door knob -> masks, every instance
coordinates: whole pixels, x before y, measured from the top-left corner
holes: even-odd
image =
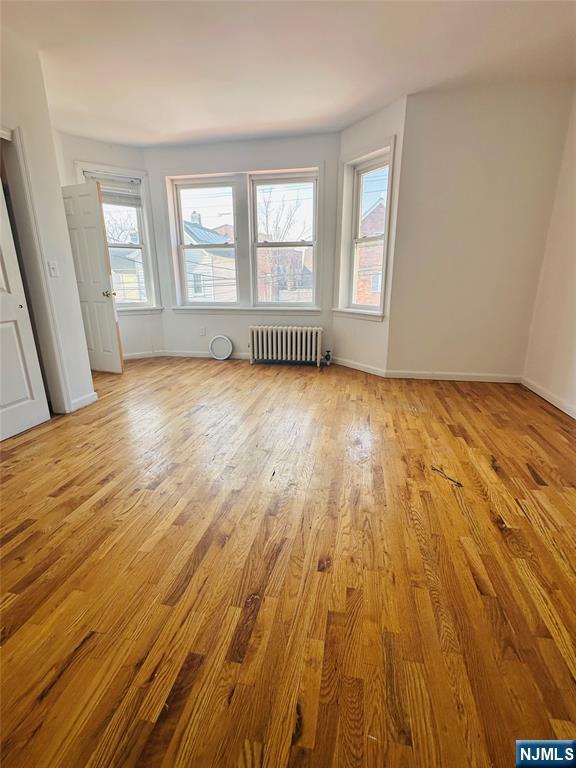
[[[110,297],[111,295],[111,294],[110,290],[106,290],[101,292],[104,297]]]
[[[112,296],[116,296],[117,295],[116,291],[112,291]]]

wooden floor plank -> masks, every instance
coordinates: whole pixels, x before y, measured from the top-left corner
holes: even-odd
[[[375,766],[504,768],[512,763],[515,738],[576,738],[576,422],[518,385],[383,379],[336,366],[326,370],[205,360],[158,358],[128,362],[123,376],[95,374],[98,402],[74,414],[56,418],[2,444],[2,517],[0,522],[2,683],[2,761],[9,768],[144,766]]]

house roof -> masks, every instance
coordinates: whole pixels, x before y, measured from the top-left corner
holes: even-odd
[[[225,236],[213,229],[209,229],[199,224],[194,224],[190,221],[183,221],[184,233],[189,239],[188,245],[229,245],[229,242]],[[211,248],[209,253],[214,253],[219,256],[232,259],[234,258],[234,248]]]
[[[188,221],[183,221],[184,232],[189,240],[188,244],[197,245],[205,245],[209,246],[221,244],[224,245],[229,245],[229,242],[225,236],[214,230],[204,227],[199,224]],[[233,248],[229,247],[224,249],[216,249],[210,248],[210,252],[223,257],[234,258],[234,252]]]
[[[187,244],[206,245],[210,253],[226,258],[235,258],[234,249],[225,236],[215,230],[206,228],[199,224],[188,221],[183,221],[183,225],[184,231],[189,241]],[[229,246],[225,248],[215,248],[212,246],[221,244]],[[303,272],[311,272],[307,266],[303,264]],[[291,249],[285,249],[289,252],[295,252]]]
[[[372,205],[367,210],[362,218],[363,221],[366,220],[369,215],[375,211],[378,207],[383,206],[385,207],[385,199],[383,195],[380,195]]]
[[[192,244],[224,244],[228,242],[225,236],[215,230],[204,227],[201,224],[193,223],[189,221],[183,221],[184,232],[190,239]]]

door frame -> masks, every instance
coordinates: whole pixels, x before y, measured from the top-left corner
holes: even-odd
[[[24,133],[20,125],[11,130],[2,127],[0,137],[8,142],[6,149],[13,170],[9,175],[7,164],[6,169],[15,216],[19,217],[16,209],[20,207],[24,209],[23,217],[25,221],[16,222],[18,238],[22,241],[25,235],[27,242],[27,250],[39,269],[40,280],[36,282],[37,291],[31,290],[30,300],[34,313],[39,303],[44,303],[43,319],[47,321],[44,339],[38,339],[39,348],[38,352],[43,361],[45,370],[50,366],[53,376],[46,382],[47,392],[53,411],[57,413],[70,413],[79,406],[73,401],[68,381],[64,354],[57,328],[54,298],[50,290],[46,255],[43,250],[35,208],[25,142]],[[22,269],[27,272],[25,262]],[[29,288],[31,282],[27,277]]]

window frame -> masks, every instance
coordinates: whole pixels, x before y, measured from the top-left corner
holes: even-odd
[[[335,273],[333,314],[353,317],[364,320],[382,322],[388,310],[390,299],[389,283],[391,266],[390,258],[392,245],[397,204],[397,195],[395,169],[395,154],[396,136],[392,134],[385,138],[377,149],[366,151],[361,155],[341,157],[339,172],[338,197],[338,213],[336,275]],[[355,210],[355,170],[365,165],[384,165],[387,161],[389,165],[389,180],[387,194],[386,226],[382,278],[381,300],[379,306],[359,305],[351,303],[354,247],[353,239]]]
[[[369,159],[352,164],[354,175],[352,187],[352,216],[351,239],[348,257],[348,280],[346,309],[357,312],[372,314],[383,315],[384,311],[385,277],[387,271],[391,192],[393,163],[392,143],[389,148]],[[362,176],[372,171],[388,166],[388,181],[386,193],[386,207],[384,232],[380,235],[370,236],[360,236],[360,219],[362,183]],[[359,304],[354,302],[355,288],[355,271],[356,249],[358,245],[372,243],[382,241],[382,262],[380,300],[378,304]]]
[[[319,169],[313,172],[291,171],[271,173],[249,173],[250,238],[250,262],[252,305],[257,308],[266,309],[299,309],[308,310],[317,308],[318,294],[318,230],[319,194]],[[284,184],[298,181],[305,182],[311,182],[313,186],[313,227],[312,240],[290,241],[258,241],[258,227],[257,190],[258,186],[277,184]],[[258,271],[257,260],[258,248],[312,248],[313,277],[312,284],[312,296],[310,302],[263,302],[258,299]]]
[[[172,179],[173,202],[175,211],[177,262],[178,282],[180,301],[180,306],[196,308],[208,307],[237,308],[240,303],[240,295],[237,228],[238,210],[237,176],[203,176]],[[193,299],[188,296],[186,284],[186,271],[185,254],[186,250],[208,250],[217,246],[207,244],[189,245],[185,244],[180,193],[182,189],[197,188],[199,187],[230,187],[232,191],[232,203],[234,222],[234,240],[226,244],[221,244],[219,248],[229,248],[234,250],[235,266],[236,300],[228,302],[216,302],[203,299]]]
[[[115,305],[118,312],[123,313],[150,311],[157,311],[162,310],[158,287],[159,283],[156,254],[152,246],[154,242],[148,181],[148,174],[144,171],[117,167],[104,164],[82,161],[75,161],[76,173],[79,183],[83,183],[87,181],[85,173],[92,174],[99,183],[100,201],[104,220],[101,185],[106,183],[106,180],[117,183],[131,179],[138,179],[140,183],[140,193],[141,207],[136,209],[141,242],[137,244],[108,243],[107,233],[104,226],[109,257],[111,248],[141,249],[146,290],[148,299],[144,302],[121,302],[115,299]]]

